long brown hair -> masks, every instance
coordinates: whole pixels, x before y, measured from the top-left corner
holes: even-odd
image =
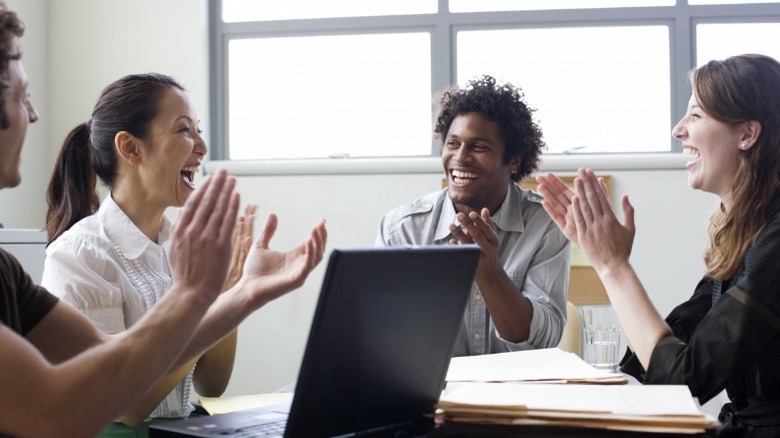
[[[718,61],[712,61],[694,70],[691,76],[691,82],[699,104],[705,112],[721,122],[735,124],[747,121],[757,121],[761,126],[761,132],[753,146],[739,154],[739,163],[732,190],[732,204],[728,210],[722,208],[711,216],[709,228],[709,243],[704,253],[707,275],[720,280],[734,278],[748,248],[766,221],[767,210],[780,190],[780,63],[771,57],[754,54],[745,54]]]

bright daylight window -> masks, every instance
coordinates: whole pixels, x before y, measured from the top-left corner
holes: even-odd
[[[669,150],[670,93],[668,28],[664,26],[634,26],[630,27],[605,27],[503,30],[460,32],[458,36],[458,84],[465,84],[467,80],[488,71],[503,82],[510,82],[524,89],[527,102],[534,107],[548,147],[548,152],[641,152]],[[511,56],[496,56],[484,47],[515,47]],[[526,44],[530,41],[544,41],[544,44]]]
[[[780,46],[778,42],[780,38],[780,23],[751,23],[719,24],[700,24],[696,25],[697,45],[697,59],[696,64],[700,65],[712,59],[723,59],[733,54],[744,53],[758,53],[771,56],[780,61]]]
[[[420,155],[428,154],[430,150],[430,60],[430,38],[428,33],[356,35],[250,39],[232,40],[229,47],[230,125],[229,123],[230,159]]]
[[[209,0],[211,13],[212,93],[211,158],[232,160],[420,156],[439,155],[439,147],[431,135],[435,92],[486,74],[521,87],[544,132],[549,153],[675,152],[679,147],[670,134],[673,124],[684,114],[690,93],[686,78],[690,69],[706,61],[748,52],[763,53],[780,59],[780,3],[755,0],[246,0]]]

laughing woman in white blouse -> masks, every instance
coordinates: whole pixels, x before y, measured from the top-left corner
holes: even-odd
[[[109,85],[102,93],[89,120],[76,126],[65,139],[56,162],[48,190],[47,230],[49,238],[42,285],[83,312],[105,333],[114,334],[128,329],[150,310],[172,283],[169,244],[172,221],[164,215],[167,208],[182,206],[195,187],[194,180],[207,149],[198,127],[199,120],[193,103],[184,90],[173,78],[158,74],[129,75]],[[235,330],[200,357],[174,372],[149,395],[144,404],[119,420],[134,427],[146,419],[186,417],[195,409],[188,401],[192,384],[200,395],[219,396],[225,390],[232,372],[236,346],[236,335]],[[251,243],[251,226],[254,207],[250,205],[236,230],[233,264],[225,286],[225,290],[238,280],[246,251]],[[100,204],[95,188],[98,177],[111,191]]]

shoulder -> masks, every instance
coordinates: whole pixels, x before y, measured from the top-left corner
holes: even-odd
[[[413,201],[395,208],[384,215],[384,222],[388,222],[393,223],[409,217],[429,214],[440,207],[446,195],[446,190],[442,190],[436,192],[430,193],[420,197]]]
[[[103,231],[101,223],[97,215],[92,215],[83,219],[75,224],[50,244],[47,249],[47,253],[75,251],[79,249],[94,248],[101,248],[109,246],[110,242]]]
[[[773,284],[775,285],[780,284],[780,209],[776,209],[774,213],[770,215],[765,225],[757,235],[748,249],[743,259],[743,273],[736,281],[741,284],[744,279],[751,279],[752,283]]]
[[[516,184],[512,184],[512,189],[517,193],[517,197],[519,201],[524,205],[535,205],[541,207],[542,202],[544,198],[541,194],[533,190],[529,189],[524,189]]]
[[[515,207],[520,213],[526,223],[533,222],[548,224],[553,221],[543,207],[542,203],[544,199],[542,195],[530,189],[523,189],[513,183],[511,190],[513,191],[513,198]]]

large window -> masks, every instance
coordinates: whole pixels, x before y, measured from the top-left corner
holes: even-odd
[[[432,138],[433,96],[442,89],[487,74],[521,87],[543,130],[549,153],[659,152],[676,151],[679,146],[670,136],[671,127],[684,112],[690,93],[686,75],[691,68],[706,61],[746,52],[763,53],[780,59],[780,2],[699,0],[210,0],[212,55],[212,157],[219,159],[331,158],[439,155],[439,146]]]

